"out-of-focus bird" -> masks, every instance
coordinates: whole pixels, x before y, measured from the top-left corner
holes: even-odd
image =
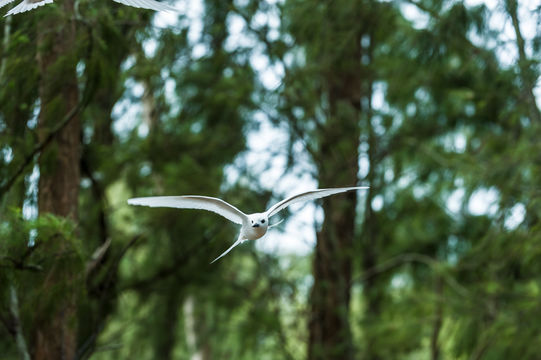
[[[295,195],[281,201],[274,205],[266,211],[262,213],[245,214],[234,206],[218,198],[195,195],[181,196],[165,196],[133,198],[128,200],[128,204],[133,205],[140,205],[152,207],[167,207],[189,209],[200,209],[210,211],[218,214],[237,224],[242,225],[237,241],[223,253],[211,262],[212,263],[224,256],[238,245],[246,241],[259,239],[266,234],[268,228],[278,225],[276,224],[269,226],[269,218],[276,214],[290,205],[297,203],[321,198],[349,191],[362,189],[366,189],[369,187],[345,187],[341,188],[318,189]]]
[[[173,7],[161,2],[154,0],[113,0],[115,2],[134,7],[148,9],[158,11],[170,11],[175,12],[178,10]],[[28,11],[36,8],[53,2],[53,0],[24,0],[16,6],[9,10],[5,16],[16,14]],[[0,0],[0,7],[2,7],[16,0]]]

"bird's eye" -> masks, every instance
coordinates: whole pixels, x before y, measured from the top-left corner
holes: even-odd
[[[264,218],[262,221],[261,219],[261,223],[265,223],[265,222]]]

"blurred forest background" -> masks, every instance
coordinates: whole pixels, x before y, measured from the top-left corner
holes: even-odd
[[[177,0],[179,14],[167,15],[123,6],[107,0],[59,0],[51,5],[0,20],[0,357],[4,359],[368,359],[538,359],[541,340],[541,132],[539,77],[541,53],[541,8],[536,1],[497,0],[488,2],[437,0],[374,1],[368,0]],[[237,228],[215,214],[193,211],[128,207],[125,200],[134,196],[197,194],[222,197],[246,212],[255,212],[300,189],[368,184],[369,191],[337,196],[293,210],[310,215],[294,218],[266,236],[292,244],[287,251],[267,251],[255,243],[244,244],[212,266],[208,263],[235,241]]]

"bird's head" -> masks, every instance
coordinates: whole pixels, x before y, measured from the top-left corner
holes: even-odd
[[[250,226],[251,226],[255,228],[259,227],[264,228],[268,227],[268,218],[265,214],[261,213],[255,213],[257,214],[252,214],[249,216]]]

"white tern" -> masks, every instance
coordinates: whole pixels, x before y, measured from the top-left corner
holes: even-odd
[[[134,7],[148,9],[158,11],[170,11],[175,12],[178,10],[173,7],[161,2],[154,0],[113,0],[115,2]],[[7,16],[24,12],[31,10],[43,5],[48,4],[53,2],[53,0],[24,0],[16,6],[9,10],[5,16]],[[16,0],[0,0],[0,7],[2,7]]]
[[[344,192],[369,188],[368,187],[350,187],[323,189],[317,189],[292,196],[279,202],[271,207],[266,211],[262,213],[255,213],[247,215],[232,205],[218,198],[197,195],[177,196],[165,196],[133,198],[128,200],[128,204],[133,205],[140,205],[152,207],[165,207],[189,209],[198,209],[210,211],[216,213],[237,224],[242,225],[237,241],[223,253],[211,262],[211,264],[225,255],[238,245],[246,241],[259,239],[266,234],[268,228],[275,226],[279,223],[269,226],[269,218],[276,214],[288,206],[300,202],[317,199]]]

